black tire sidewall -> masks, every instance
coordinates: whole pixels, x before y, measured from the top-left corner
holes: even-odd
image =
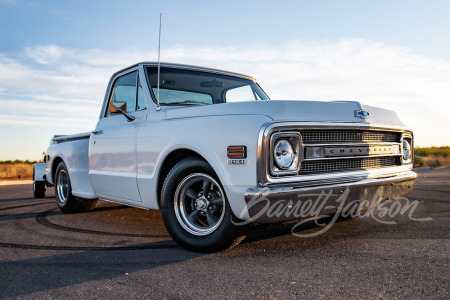
[[[72,195],[72,189],[71,184],[70,175],[64,162],[60,162],[56,169],[55,176],[55,195],[58,206],[62,212],[67,213],[77,213],[89,211],[95,208],[97,203],[98,199],[84,199],[76,197]],[[57,189],[58,182],[59,178],[59,173],[64,170],[67,176],[68,194],[65,202],[63,204],[59,199]]]
[[[209,164],[203,160],[196,158],[189,158],[181,161],[170,171],[165,181],[162,189],[160,205],[164,223],[172,238],[185,248],[195,251],[208,252],[218,251],[224,249],[232,243],[236,234],[237,227],[232,222],[234,216],[228,203],[226,195],[222,195],[225,197],[225,213],[224,218],[218,228],[213,232],[204,236],[197,236],[190,233],[183,228],[177,219],[174,208],[174,198],[176,190],[181,181],[188,176],[194,173],[203,173],[212,177],[220,184],[216,174]]]
[[[33,184],[33,194],[34,198],[43,198],[45,197],[45,193],[46,189],[45,182],[41,181],[34,181]]]
[[[35,170],[35,165],[33,165],[33,194],[34,198],[44,198],[46,189],[45,182],[41,181],[36,181]]]
[[[71,202],[75,201],[74,197],[72,196],[72,192],[70,178],[67,168],[64,162],[60,162],[58,166],[57,167],[55,174],[55,193],[56,199],[58,206],[61,210],[65,212],[69,212],[70,210]],[[63,204],[59,199],[57,189],[59,178],[59,173],[62,171],[60,170],[64,170],[67,176],[67,181],[68,191],[66,200]]]

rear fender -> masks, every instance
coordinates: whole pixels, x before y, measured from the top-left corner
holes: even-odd
[[[33,167],[33,180],[34,182],[39,181],[45,181],[46,169],[46,164],[44,163],[35,163]]]

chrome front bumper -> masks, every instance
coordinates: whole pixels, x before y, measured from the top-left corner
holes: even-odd
[[[345,204],[357,200],[372,204],[376,201],[375,206],[382,200],[391,199],[408,195],[412,191],[415,179],[418,176],[412,170],[387,177],[377,178],[368,178],[352,182],[343,183],[310,187],[297,187],[294,181],[287,186],[277,186],[269,188],[260,187],[252,189],[248,189],[245,194],[245,198],[249,215],[252,221],[259,223],[276,223],[299,219],[293,214],[286,213],[291,208],[295,208],[307,202],[314,203],[316,208],[322,208],[321,213],[336,210],[339,206],[344,208]]]

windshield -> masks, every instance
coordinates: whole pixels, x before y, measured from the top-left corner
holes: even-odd
[[[268,97],[254,81],[247,79],[205,72],[168,68],[160,68],[160,87],[159,96],[161,105],[201,105],[245,101],[268,100]],[[157,97],[157,67],[147,67],[147,72],[154,95]]]

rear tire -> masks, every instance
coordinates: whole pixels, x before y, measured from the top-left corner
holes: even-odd
[[[71,183],[68,171],[66,166],[64,162],[60,162],[56,169],[55,176],[55,193],[58,206],[63,213],[74,213],[83,212],[91,210],[95,208],[98,200],[96,199],[84,199],[78,198],[72,195]]]
[[[166,178],[163,185],[161,195],[161,210],[164,223],[169,233],[176,242],[188,250],[203,252],[213,252],[236,246],[246,237],[238,234],[238,227],[234,225],[232,220],[236,220],[227,200],[225,193],[213,169],[206,161],[196,158],[187,158],[175,165]]]
[[[34,198],[45,198],[46,186],[45,181],[36,181],[36,176],[35,171],[36,173],[35,166],[34,164],[33,166],[33,194]]]
[[[34,181],[33,184],[33,192],[34,198],[45,198],[46,186],[44,181]]]

